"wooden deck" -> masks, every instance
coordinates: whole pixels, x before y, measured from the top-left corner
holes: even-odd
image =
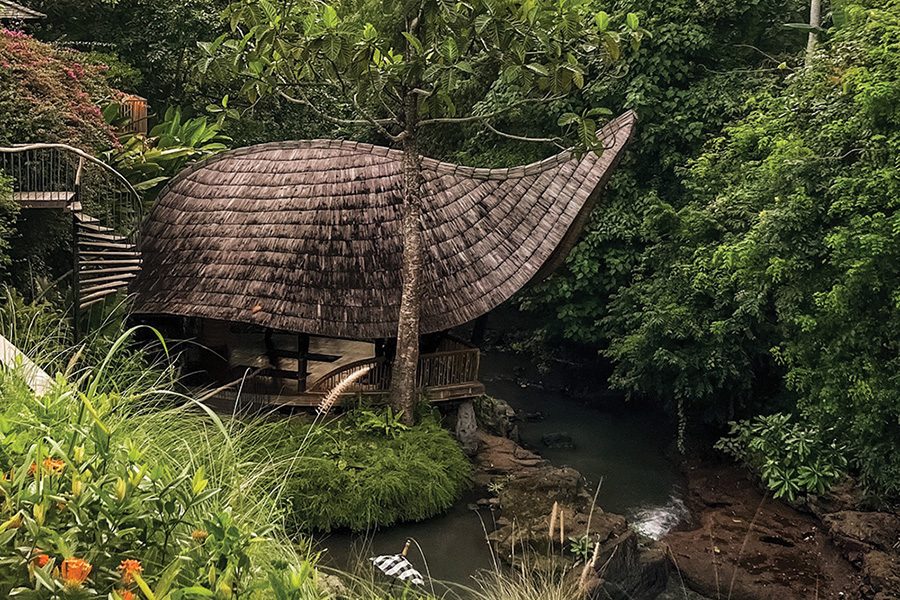
[[[296,380],[287,377],[281,378],[271,376],[272,369],[265,369],[265,357],[252,355],[232,357],[237,360],[258,364],[258,371],[247,380],[217,394],[216,400],[235,404],[240,389],[240,403],[275,406],[316,407],[333,390],[358,371],[366,371],[339,398],[335,404],[340,405],[347,400],[362,397],[375,402],[388,401],[391,365],[385,358],[374,356],[374,345],[370,343],[326,338],[313,338],[310,342],[310,354],[330,357],[334,360],[316,362],[310,361],[308,384],[304,392],[297,391]],[[430,402],[446,402],[475,397],[484,394],[484,386],[479,380],[480,351],[476,348],[447,343],[442,351],[420,355],[416,385]],[[284,369],[286,375],[291,373],[291,369]],[[327,353],[341,353],[339,357]]]
[[[323,392],[309,392],[301,394],[287,392],[283,394],[260,394],[244,391],[240,395],[240,404],[245,405],[251,404],[260,406],[283,407],[313,408],[318,406],[327,394]],[[474,382],[426,388],[421,391],[430,403],[440,403],[464,400],[473,398],[483,395],[485,391],[484,385],[478,381]],[[376,403],[388,401],[388,391],[353,391],[339,397],[335,402],[334,406],[341,406],[346,402],[361,398]],[[238,397],[237,386],[217,393],[211,400],[214,402],[226,404],[230,407],[237,403]]]

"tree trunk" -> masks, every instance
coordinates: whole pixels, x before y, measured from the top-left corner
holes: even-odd
[[[810,27],[817,28],[821,26],[821,0],[811,0],[810,9],[810,14],[809,23]],[[819,34],[815,31],[810,31],[808,37],[805,65],[810,66],[813,62]]]
[[[392,366],[391,397],[395,410],[403,411],[403,421],[407,424],[413,424],[417,393],[416,384],[416,373],[419,355],[419,342],[423,259],[422,204],[422,182],[421,163],[416,140],[417,99],[410,93],[406,98],[405,115],[406,126],[403,142],[403,167],[404,187],[403,194],[402,241],[403,245],[401,275],[402,291],[398,323],[396,355]]]

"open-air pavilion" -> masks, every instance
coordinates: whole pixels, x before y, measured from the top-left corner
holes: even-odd
[[[313,406],[339,381],[359,368],[372,368],[348,393],[387,394],[400,299],[402,184],[402,152],[384,147],[336,139],[261,144],[226,152],[186,169],[166,186],[145,223],[140,242],[142,269],[131,285],[135,312],[144,319],[169,328],[209,349],[190,352],[191,370],[204,372],[211,382],[224,383],[250,375],[242,393],[269,402]],[[605,148],[601,154],[566,151],[536,163],[513,168],[485,169],[423,159],[424,188],[423,227],[425,252],[418,385],[431,401],[459,399],[481,394],[478,349],[448,331],[485,315],[532,281],[542,278],[558,266],[572,247],[630,137],[637,117],[630,111],[610,122],[599,134]]]

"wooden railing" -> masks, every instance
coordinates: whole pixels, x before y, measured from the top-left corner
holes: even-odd
[[[478,381],[478,375],[480,354],[478,349],[473,348],[461,350],[454,350],[422,355],[419,360],[417,371],[416,384],[418,388],[440,387]]]
[[[357,371],[371,366],[371,370],[358,381],[354,385],[351,389],[353,394],[361,391],[378,392],[387,391],[390,380],[390,364],[382,357],[374,357],[367,359],[360,360],[340,366],[321,377],[309,387],[308,391],[326,393],[333,389],[349,376]]]
[[[467,348],[459,350],[454,350],[421,355],[419,359],[416,382],[417,387],[421,389],[435,388],[477,382],[480,362],[480,351],[476,348]],[[388,391],[390,383],[390,364],[382,357],[373,357],[338,367],[320,378],[309,387],[308,391],[312,393],[326,393],[337,386],[349,375],[363,368],[371,367],[370,371],[359,380],[347,393],[353,394],[363,392],[375,393]]]
[[[126,95],[121,101],[121,114],[128,120],[125,128],[127,132],[147,135],[148,131],[148,105],[146,99],[135,95]]]

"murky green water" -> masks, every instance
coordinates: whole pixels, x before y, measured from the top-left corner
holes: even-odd
[[[598,504],[605,510],[626,515],[645,534],[657,537],[676,524],[685,511],[679,497],[680,480],[676,467],[666,458],[665,449],[671,438],[671,428],[657,416],[624,407],[616,410],[599,409],[583,398],[575,399],[560,391],[566,373],[539,374],[535,366],[520,356],[498,352],[485,352],[482,357],[482,378],[489,394],[506,400],[521,414],[541,414],[543,419],[519,424],[522,442],[556,464],[572,466],[581,472],[592,486],[600,485]],[[363,535],[335,533],[318,541],[334,565],[345,568],[356,557],[400,552],[407,537],[414,538],[422,550],[433,579],[467,584],[479,570],[492,568],[492,557],[485,539],[485,527],[491,528],[491,514],[487,510],[477,513],[468,507],[478,496],[474,495],[462,500],[446,515],[420,523],[401,525]],[[542,445],[542,436],[552,433],[567,433],[574,442],[574,449],[552,449]],[[416,548],[409,554],[413,562],[424,571],[426,562]]]

